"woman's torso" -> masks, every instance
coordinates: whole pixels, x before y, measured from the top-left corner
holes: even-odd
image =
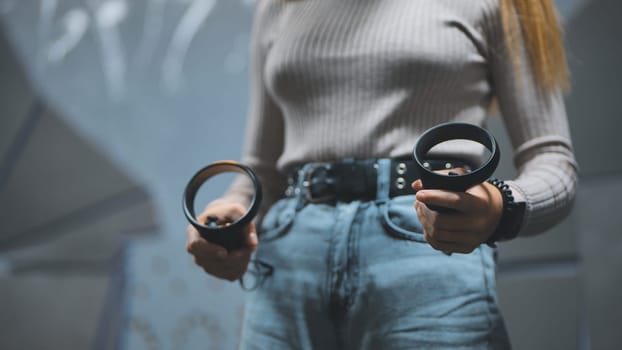
[[[263,73],[267,91],[282,112],[284,123],[284,147],[277,166],[283,170],[291,165],[311,161],[329,161],[344,158],[367,158],[398,157],[410,154],[418,136],[426,129],[441,122],[458,121],[483,124],[492,98],[488,59],[491,49],[487,42],[487,27],[496,2],[492,0],[470,1],[452,0],[306,0],[289,2],[271,9],[274,16],[261,42],[267,52]],[[460,145],[459,152],[478,157],[482,148]]]

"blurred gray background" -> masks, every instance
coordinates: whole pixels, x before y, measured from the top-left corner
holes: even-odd
[[[0,0],[0,349],[236,349],[244,294],[237,285],[213,279],[194,266],[184,249],[186,224],[181,211],[181,194],[187,180],[199,168],[218,159],[239,159],[246,114],[248,41],[254,0]],[[618,292],[622,286],[622,219],[619,214],[622,191],[622,167],[619,140],[621,121],[622,31],[618,25],[622,4],[619,0],[557,0],[564,22],[574,89],[566,99],[574,143],[581,168],[580,192],[572,215],[548,234],[501,244],[498,283],[501,302],[515,349],[614,349],[622,347],[622,308]],[[510,148],[498,117],[489,123],[507,154]],[[513,177],[510,157],[504,157],[498,176]]]

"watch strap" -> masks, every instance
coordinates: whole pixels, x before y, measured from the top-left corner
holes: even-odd
[[[525,211],[526,206],[524,202],[516,202],[509,186],[501,180],[495,178],[491,178],[486,181],[495,186],[501,193],[503,200],[503,208],[502,215],[494,232],[485,243],[492,247],[496,247],[496,242],[508,240],[515,238],[517,236],[521,226]]]

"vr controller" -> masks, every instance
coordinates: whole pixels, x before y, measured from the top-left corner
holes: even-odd
[[[228,250],[233,250],[244,245],[243,229],[251,222],[256,215],[259,209],[262,197],[262,190],[261,185],[256,175],[249,167],[234,161],[219,161],[211,164],[198,171],[191,179],[187,185],[184,192],[182,205],[185,217],[189,222],[199,233],[202,237],[208,241],[222,246]],[[254,188],[254,194],[249,207],[245,213],[235,221],[224,224],[218,224],[218,217],[212,216],[207,217],[207,222],[201,222],[196,217],[194,209],[194,202],[198,191],[201,186],[211,178],[225,172],[234,172],[243,174],[249,177],[253,184]]]
[[[424,189],[440,189],[458,192],[464,192],[469,188],[485,181],[493,174],[497,167],[500,159],[500,153],[498,143],[491,133],[480,127],[472,124],[453,122],[438,125],[429,129],[421,135],[414,148],[413,154]],[[444,142],[457,139],[474,141],[486,147],[490,152],[490,156],[483,164],[467,173],[463,174],[452,173],[444,174],[435,172],[424,166],[426,154],[435,146]],[[451,209],[435,206],[428,206],[430,209],[441,212],[446,212],[451,211]]]

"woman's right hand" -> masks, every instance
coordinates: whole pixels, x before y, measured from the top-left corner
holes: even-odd
[[[198,232],[193,226],[189,225],[187,229],[187,240],[186,249],[194,258],[195,264],[203,268],[205,272],[218,278],[234,281],[242,276],[246,271],[252,254],[256,249],[258,244],[258,240],[254,223],[252,222],[243,229],[246,246],[232,251],[228,251],[222,246],[209,242],[200,236]],[[240,204],[223,202],[210,205],[197,219],[202,222],[205,222],[208,216],[217,216],[223,223],[234,221],[246,213],[246,208]]]

